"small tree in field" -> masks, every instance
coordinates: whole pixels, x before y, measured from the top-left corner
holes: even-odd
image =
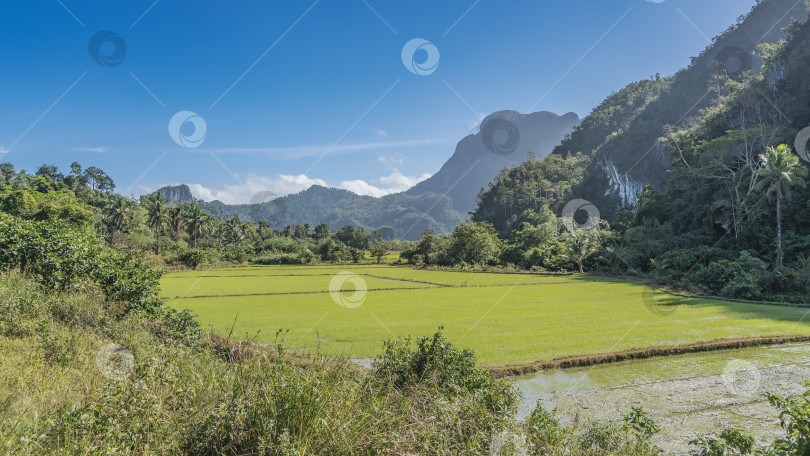
[[[382,259],[389,252],[380,244],[376,244],[371,248],[370,253],[371,257],[376,259],[378,264],[380,264]]]
[[[487,222],[466,221],[459,224],[452,235],[448,253],[455,262],[465,262],[469,264],[481,264],[490,262],[495,260],[500,252],[501,246],[501,242],[491,224]]]
[[[431,255],[439,249],[439,238],[434,234],[433,230],[426,229],[420,233],[419,241],[415,249],[416,253],[422,256],[425,264],[429,266]]]

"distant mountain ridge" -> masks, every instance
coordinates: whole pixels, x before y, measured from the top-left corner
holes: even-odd
[[[157,190],[172,204],[195,202],[213,216],[227,218],[237,215],[242,219],[256,222],[265,221],[273,228],[280,229],[287,225],[328,223],[333,229],[347,225],[361,226],[370,229],[388,226],[393,228],[398,238],[414,240],[423,229],[431,229],[440,233],[451,232],[475,207],[477,193],[504,168],[514,166],[524,161],[530,152],[539,157],[547,156],[553,149],[580,120],[574,112],[562,116],[549,112],[522,114],[515,111],[499,111],[482,120],[479,133],[467,136],[458,143],[452,156],[435,175],[404,192],[384,196],[380,198],[360,195],[342,189],[313,186],[306,190],[259,204],[228,205],[219,201],[205,202],[194,197],[187,185],[168,186]]]

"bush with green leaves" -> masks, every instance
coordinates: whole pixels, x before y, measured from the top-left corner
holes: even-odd
[[[150,265],[148,261],[133,253],[123,253],[106,247],[89,228],[77,227],[57,221],[31,221],[0,213],[0,270],[17,269],[32,276],[45,287],[62,290],[75,290],[96,285],[112,300],[126,302],[129,310],[155,312],[164,304],[159,295],[159,281],[162,273]]]
[[[484,403],[491,412],[508,415],[516,410],[517,402],[517,394],[506,381],[497,380],[487,371],[477,368],[474,352],[454,346],[438,331],[433,337],[420,339],[415,345],[411,338],[401,338],[385,342],[383,354],[373,360],[373,375],[379,383],[390,384],[401,389],[406,389],[426,385],[451,398],[469,395]]]
[[[495,262],[501,252],[501,243],[492,225],[486,222],[478,222],[466,221],[459,224],[451,236],[447,250],[447,256],[453,264],[464,262],[468,264],[478,264],[487,265]]]
[[[767,268],[765,262],[753,256],[751,252],[743,251],[735,261],[723,259],[711,262],[706,266],[698,267],[688,276],[692,283],[708,292],[729,298],[758,299],[762,297],[762,287],[760,281]]]
[[[207,256],[205,250],[197,248],[190,249],[184,249],[177,254],[176,261],[192,269],[196,269],[207,261]]]
[[[805,455],[810,454],[810,389],[799,397],[786,398],[772,394],[766,394],[769,403],[780,410],[779,418],[781,427],[785,430],[786,435],[774,441],[766,454],[792,455]],[[810,382],[805,382],[805,387],[810,388]]]

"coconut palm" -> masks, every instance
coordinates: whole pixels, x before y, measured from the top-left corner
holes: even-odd
[[[119,231],[123,229],[127,221],[128,216],[130,212],[130,206],[127,200],[123,197],[119,195],[116,195],[111,203],[107,208],[107,213],[110,221],[115,231]]]
[[[561,256],[575,263],[580,273],[584,273],[584,263],[590,258],[600,251],[601,245],[600,236],[601,234],[597,228],[577,228],[570,230],[566,230],[561,237],[562,244],[565,249]]]
[[[188,217],[187,224],[188,230],[193,239],[193,247],[196,248],[198,237],[204,234],[208,227],[209,222],[207,214],[197,205],[195,203],[192,207]]]
[[[799,157],[794,155],[788,145],[782,144],[775,148],[771,146],[767,149],[766,153],[760,156],[762,166],[756,174],[764,179],[755,186],[758,191],[768,187],[768,195],[776,193],[777,239],[777,266],[781,267],[783,263],[782,238],[782,199],[791,199],[791,186],[796,185],[802,187],[806,184],[802,178],[807,175],[807,169],[799,162]]]
[[[169,221],[171,228],[175,235],[178,240],[182,239],[182,229],[184,222],[184,218],[183,209],[179,206],[169,209]]]
[[[225,222],[226,228],[226,232],[229,242],[236,245],[240,244],[245,237],[245,235],[242,224],[238,216],[235,216]]]
[[[158,194],[147,208],[148,216],[148,226],[155,231],[156,239],[156,246],[155,250],[156,254],[160,254],[161,236],[170,217],[170,208],[164,199],[162,194]]]

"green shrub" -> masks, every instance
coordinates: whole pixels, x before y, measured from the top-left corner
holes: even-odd
[[[526,424],[528,435],[529,444],[533,454],[548,454],[550,450],[558,446],[561,442],[563,433],[559,428],[559,422],[538,403],[536,407],[527,419]]]
[[[134,253],[124,253],[104,247],[96,235],[87,228],[80,228],[56,221],[41,222],[24,220],[0,213],[0,270],[18,269],[33,276],[44,287],[61,290],[74,290],[97,285],[110,299],[127,302],[128,310],[155,312],[163,303],[159,296],[159,281],[162,273],[151,266],[149,262]]]
[[[180,252],[177,256],[177,261],[186,266],[192,269],[195,269],[206,262],[206,253],[203,249],[185,249]]]
[[[297,254],[280,252],[274,254],[262,256],[254,260],[253,263],[259,265],[297,265],[301,264],[302,258]]]
[[[707,266],[698,268],[688,276],[693,282],[708,292],[729,298],[760,299],[762,295],[761,279],[766,270],[766,264],[761,260],[754,257],[749,251],[743,251],[736,260],[732,261],[724,259],[711,262]]]
[[[373,360],[373,376],[381,383],[391,384],[400,389],[405,389],[427,385],[450,398],[454,398],[469,395],[486,404],[488,410],[499,415],[508,415],[517,409],[517,395],[508,383],[494,379],[488,371],[476,367],[475,354],[470,350],[462,350],[455,347],[438,331],[432,338],[423,338],[414,346],[412,339],[404,338],[384,342],[385,353]]]

